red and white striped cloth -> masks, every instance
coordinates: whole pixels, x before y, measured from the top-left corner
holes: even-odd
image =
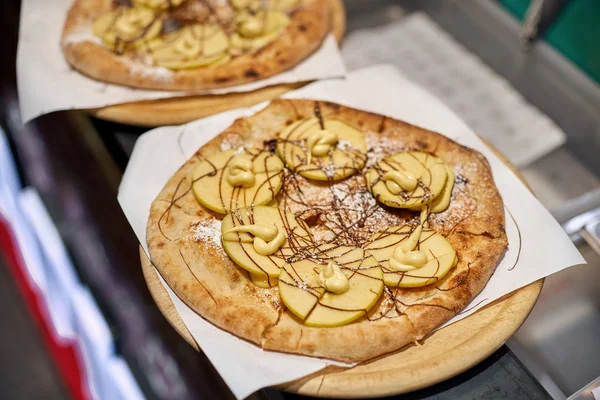
[[[0,128],[0,252],[4,255],[14,281],[20,292],[65,385],[73,398],[77,400],[98,399],[144,399],[143,395],[129,368],[120,355],[115,352],[113,338],[106,322],[90,292],[79,280],[59,235],[38,194],[32,189],[22,189],[16,171],[13,159],[4,134]]]

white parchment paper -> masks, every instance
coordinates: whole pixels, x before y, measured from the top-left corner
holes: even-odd
[[[317,82],[285,95],[290,98],[310,98],[333,101],[349,106],[394,117],[442,133],[460,143],[476,149],[484,154],[491,164],[495,180],[503,197],[506,208],[506,227],[510,248],[486,287],[465,311],[453,318],[449,323],[456,322],[502,296],[546,276],[573,265],[585,263],[583,258],[556,221],[519,180],[456,115],[437,99],[403,77],[397,70],[389,66],[377,66],[350,73],[346,79]],[[137,142],[119,190],[119,201],[142,245],[146,249],[145,230],[151,203],[174,172],[202,145],[232,123],[234,119],[252,114],[267,104],[263,104],[247,109],[234,110],[181,126],[158,128],[143,135]],[[198,343],[237,397],[242,398],[260,388],[295,379],[324,368],[330,361],[265,351],[211,325],[184,304],[163,282],[183,320]]]
[[[165,98],[195,94],[219,94],[231,92],[245,92],[277,84],[317,80],[343,76],[345,69],[335,38],[330,34],[317,51],[301,63],[289,70],[269,78],[247,84],[220,89],[190,92],[158,91],[134,89],[93,80],[72,69],[64,58],[60,45],[63,27],[66,15],[74,0],[23,0],[21,4],[21,13],[18,50],[17,55],[17,79],[21,118],[24,123],[41,115],[55,111],[69,109],[87,109],[128,102]],[[170,72],[163,68],[140,68],[132,65],[132,72],[143,74],[157,74],[164,79],[168,79]],[[65,40],[100,42],[88,29],[72,35]]]

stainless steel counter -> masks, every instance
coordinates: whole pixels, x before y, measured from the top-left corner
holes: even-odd
[[[380,0],[365,1],[347,0],[349,36],[358,30],[375,28],[392,23],[400,23],[414,12],[424,12],[463,46],[490,67],[531,103],[554,121],[566,134],[566,144],[521,169],[537,197],[563,223],[573,217],[600,206],[600,198],[588,195],[600,186],[600,88],[547,44],[539,42],[528,52],[524,52],[519,45],[519,23],[492,1]],[[580,236],[578,230],[573,236],[589,265],[573,267],[548,278],[537,305],[524,325],[508,343],[511,349],[554,398],[563,399],[573,395],[600,376],[600,256]],[[587,221],[589,233],[595,233],[600,225]],[[580,393],[587,393],[600,380]],[[540,252],[553,250],[540,248]]]

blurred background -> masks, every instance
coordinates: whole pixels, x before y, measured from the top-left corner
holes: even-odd
[[[593,399],[592,390],[600,386],[600,71],[600,0],[346,0],[347,32],[341,49],[349,70],[387,62],[437,96],[517,166],[540,201],[554,214],[588,261],[587,265],[571,268],[549,277],[530,317],[508,344],[479,366],[445,383],[402,398],[516,398]],[[146,129],[105,122],[75,110],[46,115],[24,126],[20,121],[16,89],[15,60],[18,38],[19,0],[2,1],[2,55],[0,83],[0,312],[0,399],[148,399],[233,398],[204,355],[195,353],[160,314],[145,285],[139,263],[138,244],[116,201],[117,186],[136,140]],[[259,399],[301,398],[267,389],[250,396]]]

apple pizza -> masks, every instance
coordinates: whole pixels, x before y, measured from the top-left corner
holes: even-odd
[[[460,312],[486,285],[507,247],[503,204],[488,163],[482,155],[439,134],[391,118],[327,102],[308,100],[274,100],[263,111],[238,120],[195,153],[173,176],[153,202],[147,226],[147,242],[151,261],[178,296],[208,321],[265,349],[353,362],[366,360],[423,339],[428,333]]]
[[[63,31],[62,48],[68,62],[75,69],[88,76],[101,81],[138,88],[166,90],[197,90],[227,87],[266,78],[293,67],[315,51],[330,29],[330,1],[310,0],[76,0],[68,14]]]

